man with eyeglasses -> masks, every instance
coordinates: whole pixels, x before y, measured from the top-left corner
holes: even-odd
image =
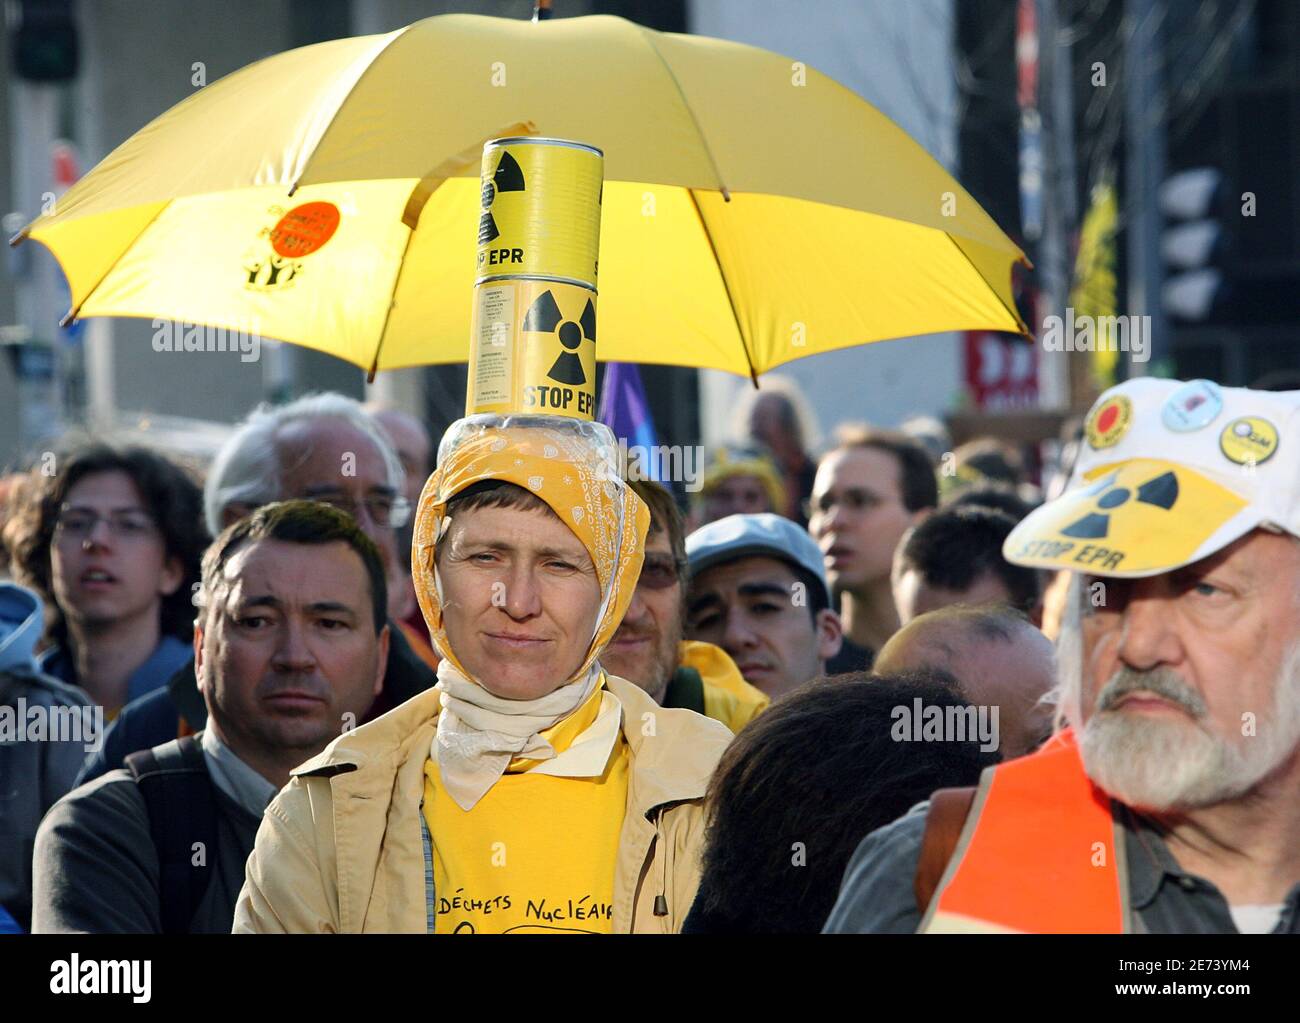
[[[938,487],[933,466],[923,447],[901,434],[875,430],[862,425],[845,425],[836,432],[835,446],[822,457],[816,475],[810,505],[809,530],[823,552],[828,579],[838,598],[846,639],[845,648],[828,669],[834,673],[869,668],[875,653],[900,626],[891,588],[891,571],[895,549],[906,530],[922,521],[938,504]]]
[[[646,552],[636,589],[614,638],[602,654],[602,662],[610,673],[641,686],[660,706],[694,710],[721,722],[736,733],[770,704],[769,697],[745,681],[727,653],[713,644],[683,640],[686,565],[684,520],[673,497],[659,482],[633,481],[628,484],[650,509],[651,523],[646,542]]]
[[[349,513],[378,549],[390,582],[402,573],[396,549],[396,533],[410,517],[410,507],[403,493],[403,469],[388,437],[357,401],[338,394],[308,395],[281,407],[256,409],[232,436],[214,460],[203,493],[204,514],[214,534],[266,504],[295,498],[322,501]],[[165,689],[126,709],[106,737],[103,750],[89,761],[78,782],[85,782],[121,765],[127,754],[152,747],[203,727],[207,713],[198,691],[191,662],[174,676]],[[376,717],[435,684],[432,653],[419,651],[419,636],[394,618],[391,600],[387,611],[391,634],[384,685],[365,720]],[[389,584],[389,593],[400,587]]]

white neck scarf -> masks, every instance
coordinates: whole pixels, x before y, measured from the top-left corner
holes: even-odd
[[[538,699],[525,701],[498,698],[468,678],[445,659],[439,663],[436,688],[441,692],[441,707],[432,753],[448,793],[462,809],[469,811],[493,786],[517,755],[536,760],[548,760],[556,756],[556,751],[539,733],[559,723],[580,707],[600,683],[601,670],[597,661],[584,676]]]

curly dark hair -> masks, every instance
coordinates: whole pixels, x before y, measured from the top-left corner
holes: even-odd
[[[856,673],[811,681],[748,724],[725,751],[706,794],[707,832],[699,894],[687,922],[687,930],[721,933],[819,933],[834,904],[847,863],[861,840],[942,788],[975,785],[982,770],[999,762],[998,754],[981,751],[979,740],[914,742],[894,739],[897,707],[912,708],[918,698],[926,706],[965,708],[969,706],[955,691],[955,680],[941,672],[880,676]]]
[[[56,471],[51,476],[34,467],[20,491],[3,534],[16,580],[40,594],[47,612],[46,639],[53,644],[66,644],[68,625],[54,598],[50,550],[59,513],[71,489],[83,478],[99,473],[122,472],[133,481],[162,536],[167,558],[176,558],[183,566],[184,578],[173,594],[163,597],[160,613],[161,632],[187,642],[191,641],[195,611],[191,596],[200,578],[200,559],[210,539],[204,523],[201,487],[193,474],[157,451],[138,446],[122,447],[98,442],[81,445],[55,460]]]

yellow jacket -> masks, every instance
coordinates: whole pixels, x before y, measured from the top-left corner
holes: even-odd
[[[436,729],[440,693],[429,689],[379,718],[334,740],[322,753],[299,767],[265,812],[235,911],[233,932],[274,933],[431,933],[432,875],[426,876],[422,803],[425,765]],[[672,933],[679,932],[697,891],[704,829],[701,801],[712,771],[732,736],[716,722],[689,711],[660,708],[636,685],[608,675],[608,689],[623,703],[622,731],[631,751],[631,770],[615,875],[613,928],[616,933]]]
[[[734,662],[724,650],[713,644],[693,641],[679,643],[678,666],[696,669],[703,684],[704,712],[707,716],[722,723],[735,734],[770,705],[770,697],[752,685],[746,682]]]

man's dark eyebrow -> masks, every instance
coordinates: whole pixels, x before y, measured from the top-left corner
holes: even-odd
[[[839,492],[833,489],[825,491],[811,499],[815,507],[821,506],[827,503],[843,499],[843,497],[851,495],[861,497],[878,498],[879,494],[870,487],[862,486],[843,487]]]
[[[778,583],[762,581],[741,584],[738,588],[738,593],[743,597],[766,596],[778,596],[789,599],[791,592],[789,588]]]
[[[722,606],[723,602],[715,593],[706,593],[694,598],[689,602],[688,613],[692,615],[702,610],[717,606]]]
[[[357,613],[355,609],[343,603],[334,601],[319,601],[307,605],[307,611],[314,614],[337,614],[355,618]]]
[[[268,607],[272,609],[279,610],[283,608],[283,602],[278,598],[269,594],[262,594],[248,597],[239,601],[231,608],[228,604],[229,610],[242,610],[257,607]]]
[[[250,597],[240,601],[235,605],[235,610],[246,610],[259,607],[266,607],[276,610],[282,610],[284,606],[283,601],[273,595],[265,594]],[[307,611],[314,614],[343,614],[355,617],[357,613],[355,609],[337,601],[319,601],[307,605]]]
[[[342,487],[332,484],[319,484],[304,488],[303,493],[308,499],[324,495],[342,495],[346,492]],[[366,489],[367,493],[391,497],[396,496],[396,490],[392,487],[385,484],[376,484]]]

